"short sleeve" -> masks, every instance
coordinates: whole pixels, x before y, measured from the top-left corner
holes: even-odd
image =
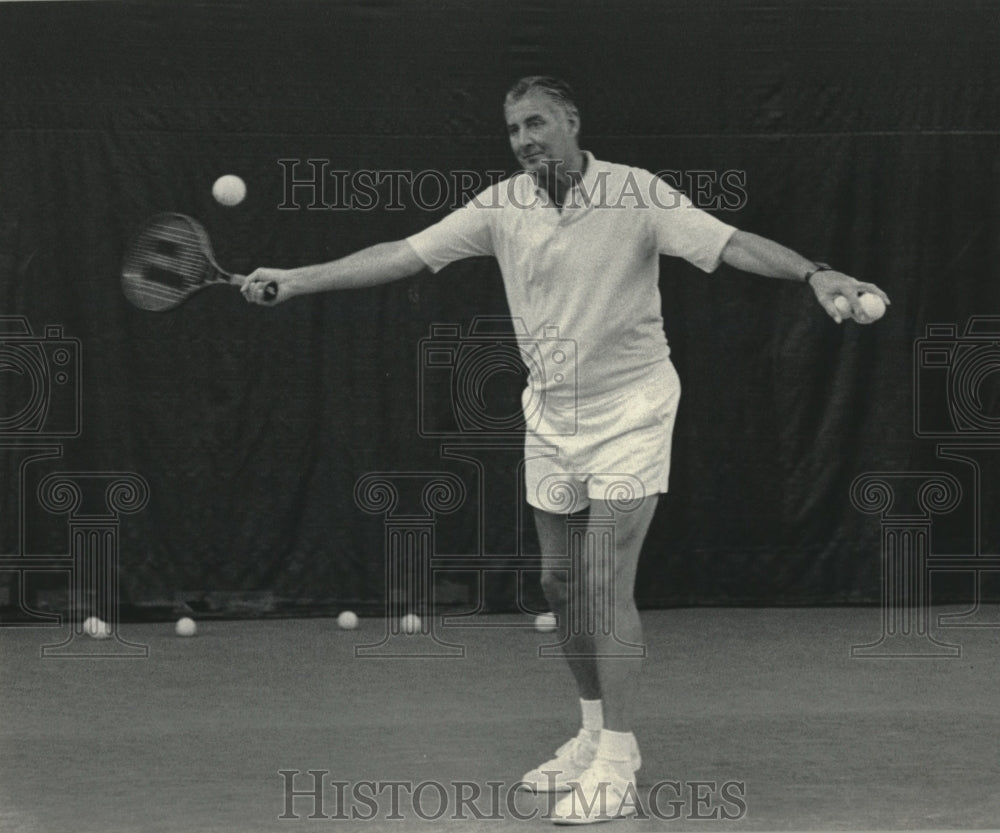
[[[650,227],[657,251],[664,255],[681,257],[705,272],[713,272],[721,262],[722,252],[736,228],[721,221],[705,211],[694,206],[689,198],[652,174],[647,174],[650,178],[650,202],[648,214]]]
[[[433,225],[407,239],[426,266],[435,273],[454,261],[471,257],[494,255],[493,237],[490,221],[490,212],[487,207],[495,204],[481,194]]]

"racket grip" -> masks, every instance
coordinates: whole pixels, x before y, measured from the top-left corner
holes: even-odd
[[[278,293],[278,288],[277,283],[272,281],[266,284],[263,294],[264,299],[270,301],[277,297]]]

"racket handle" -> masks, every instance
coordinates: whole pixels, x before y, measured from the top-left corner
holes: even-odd
[[[263,295],[263,299],[269,302],[275,299],[279,293],[277,282],[271,281],[264,286]],[[239,286],[245,286],[247,280],[247,276],[239,274],[228,275],[229,282]]]

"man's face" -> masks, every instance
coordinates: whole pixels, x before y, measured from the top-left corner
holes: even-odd
[[[577,160],[579,152],[577,137],[579,128],[578,120],[547,94],[538,90],[531,90],[517,101],[504,107],[510,143],[515,156],[526,171],[543,174],[557,161],[571,163]]]

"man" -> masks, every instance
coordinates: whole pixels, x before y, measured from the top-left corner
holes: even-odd
[[[534,364],[524,400],[526,411],[526,496],[533,509],[542,552],[544,593],[563,623],[576,599],[583,601],[591,628],[565,633],[564,650],[579,691],[582,716],[580,733],[558,749],[555,757],[525,775],[524,784],[539,791],[569,792],[552,809],[556,822],[583,823],[634,814],[635,774],[642,761],[631,728],[631,707],[641,665],[637,656],[622,656],[621,644],[644,644],[633,593],[639,554],[661,493],[667,491],[671,438],[680,389],[663,330],[658,283],[659,255],[681,256],[709,273],[722,262],[746,272],[808,283],[825,311],[839,324],[842,320],[834,301],[844,295],[856,320],[868,323],[857,297],[862,290],[889,300],[880,289],[811,261],[774,242],[734,228],[700,210],[647,171],[600,161],[579,148],[580,117],[568,85],[556,79],[537,75],[520,80],[507,95],[504,107],[511,148],[524,170],[484,192],[435,225],[407,239],[376,245],[330,263],[289,270],[257,269],[242,288],[249,301],[264,304],[263,288],[271,281],[278,286],[277,303],[302,293],[375,285],[444,266],[463,257],[491,255],[498,259],[512,316],[518,320],[523,350],[536,351],[552,331],[576,344],[576,367],[556,374],[544,355]],[[589,508],[590,518],[614,519],[612,552],[586,552],[582,569],[569,575],[564,568],[568,516]],[[542,397],[545,407],[528,421],[527,404]]]

